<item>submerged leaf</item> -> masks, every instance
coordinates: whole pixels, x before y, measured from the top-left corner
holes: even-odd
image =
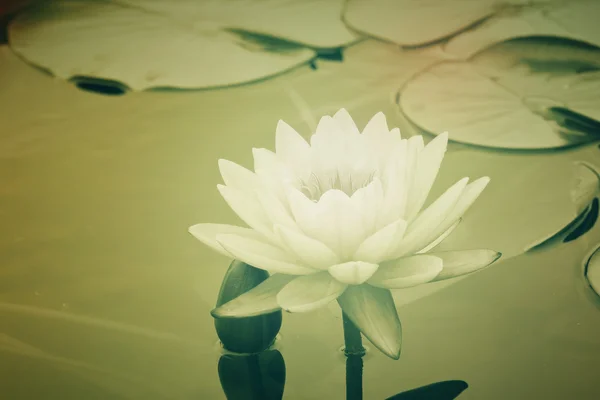
[[[396,359],[400,358],[402,336],[401,325],[392,296],[389,290],[377,288],[366,284],[348,287],[344,293],[337,299],[343,311],[348,317],[359,329],[366,338],[376,347],[390,358]]]
[[[244,83],[275,75],[312,59],[317,54],[306,46],[321,47],[339,47],[352,42],[354,38],[338,20],[339,2],[316,1],[309,5],[302,2],[285,2],[278,0],[263,2],[240,0],[232,1],[150,0],[106,1],[61,0],[50,2],[41,2],[19,14],[9,25],[10,46],[13,50],[29,61],[64,79],[81,76],[122,82],[133,90],[142,90],[154,87],[197,88],[225,86]],[[311,25],[311,29],[304,29],[307,23]]]
[[[564,147],[599,140],[600,136],[594,129],[584,129],[581,124],[577,126],[564,124],[564,118],[557,118],[556,111],[551,112],[552,108],[559,106],[580,114],[589,120],[600,121],[600,71],[575,75],[568,75],[552,78],[546,74],[532,74],[519,67],[507,69],[491,68],[486,64],[474,62],[443,62],[420,74],[402,88],[399,103],[402,110],[415,124],[436,135],[448,130],[451,140],[483,146],[514,149],[543,149]]]

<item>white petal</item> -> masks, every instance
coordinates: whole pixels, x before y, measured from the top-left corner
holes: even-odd
[[[409,226],[402,242],[397,250],[391,257],[398,258],[405,255],[413,253],[424,247],[446,230],[447,228],[436,234],[438,228],[454,208],[466,186],[468,178],[463,178],[451,187],[437,199],[425,210],[417,216],[417,217]]]
[[[420,135],[410,137],[407,141],[407,150],[404,168],[405,177],[404,178],[404,185],[405,197],[402,202],[402,208],[400,216],[406,219],[408,207],[412,197],[412,195],[415,191],[416,177],[418,170],[420,154],[424,147],[423,137]]]
[[[369,279],[377,270],[379,266],[376,264],[360,261],[351,261],[345,263],[334,265],[329,268],[329,272],[336,280],[349,285],[358,285],[363,283]]]
[[[275,311],[281,309],[276,299],[277,295],[281,289],[296,277],[290,275],[276,274],[271,276],[257,286],[250,290],[211,311],[214,318],[242,318],[255,316]]]
[[[460,197],[453,208],[448,214],[441,224],[435,229],[427,239],[426,242],[432,242],[440,235],[453,226],[465,213],[468,209],[476,200],[488,184],[490,180],[488,177],[482,177],[466,186]]]
[[[408,140],[402,140],[398,145],[385,166],[383,173],[384,199],[379,215],[377,226],[380,228],[398,219],[403,217],[404,212],[408,196],[407,176],[406,171],[408,144]]]
[[[444,225],[448,227],[452,225],[457,220],[462,217],[477,199],[489,183],[490,179],[489,177],[482,177],[467,185],[459,200],[452,211],[448,216],[446,221],[444,221]]]
[[[484,249],[472,250],[453,251],[429,253],[431,255],[441,258],[443,261],[443,270],[435,277],[434,281],[449,279],[468,274],[482,269],[490,265],[500,258],[501,254],[495,251]]]
[[[309,266],[319,269],[326,269],[335,264],[339,263],[339,258],[335,253],[324,244],[319,241],[309,237],[300,232],[281,226],[276,226],[275,231],[280,237],[283,243],[300,259]]]
[[[285,286],[277,295],[277,301],[280,307],[285,310],[291,312],[303,312],[310,311],[323,306],[334,300],[342,294],[347,286],[337,281],[326,272],[323,272],[315,274],[296,278]]]
[[[379,217],[384,198],[383,188],[380,178],[375,177],[367,186],[358,190],[352,194],[351,199],[360,213],[361,217],[363,230],[366,236],[373,233],[377,230]]]
[[[222,224],[202,223],[191,226],[188,230],[193,236],[214,250],[228,257],[232,258],[233,256],[222,247],[216,240],[217,235],[224,234],[237,234],[258,239],[260,239],[262,235],[251,229],[230,225]]]
[[[305,275],[315,273],[316,270],[305,266],[292,255],[275,246],[263,240],[259,240],[253,237],[248,237],[237,234],[223,234],[217,236],[216,240],[220,245],[237,259],[257,268],[264,269],[270,272],[287,274],[292,275]]]
[[[417,168],[415,172],[415,177],[410,192],[407,206],[406,219],[409,221],[418,213],[423,206],[440,169],[441,163],[447,149],[448,135],[446,132],[437,136],[423,149],[418,158]]]
[[[300,177],[305,175],[310,168],[310,147],[304,138],[285,122],[280,120],[278,123],[276,130],[276,151],[277,157],[288,165],[295,171],[296,175]]]
[[[359,135],[360,133],[355,123],[346,109],[342,108],[333,116],[334,120],[338,123],[339,127],[346,133],[355,135]]]
[[[329,247],[342,258],[349,258],[356,250],[360,244],[367,236],[362,227],[360,211],[348,196],[343,191],[333,189],[326,192],[321,198],[317,204],[317,212],[316,217],[318,222],[317,229],[307,233],[311,236],[321,241]]]
[[[386,258],[386,257],[394,247],[399,245],[407,227],[407,223],[402,218],[386,226],[373,234],[363,241],[354,255],[352,259],[357,260],[378,263]]]
[[[250,194],[229,186],[217,185],[218,189],[221,194],[232,210],[247,224],[252,228],[270,238],[274,237],[272,229],[272,225],[262,206],[254,194]]]
[[[252,148],[254,164],[254,171],[261,170],[270,172],[277,173],[281,165],[275,153],[267,149],[263,148]]]
[[[251,171],[231,161],[223,159],[219,159],[218,164],[223,179],[226,186],[249,193],[255,192],[258,186],[257,176]]]
[[[449,228],[445,231],[432,242],[426,246],[426,247],[416,253],[422,254],[420,253],[426,253],[430,251],[436,247],[448,237],[460,223],[463,219],[459,219]]]
[[[270,223],[273,226],[277,224],[283,225],[296,230],[297,225],[286,205],[280,200],[275,193],[265,192],[263,191],[256,194],[258,201]]]
[[[402,258],[382,264],[375,274],[369,279],[368,283],[373,286],[391,289],[397,289],[415,286],[429,282],[435,278],[443,270],[443,262],[441,258],[430,255],[416,255]]]
[[[379,112],[373,116],[366,125],[363,130],[362,134],[369,137],[372,136],[378,136],[384,133],[388,133],[389,131],[385,115],[381,112]]]

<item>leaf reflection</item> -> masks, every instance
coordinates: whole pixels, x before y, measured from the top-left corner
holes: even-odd
[[[218,373],[222,388],[228,400],[278,400],[283,398],[286,375],[286,370],[284,358],[278,350],[267,350],[262,352],[248,355],[231,353],[221,356],[218,363]]]
[[[438,382],[400,393],[388,398],[387,400],[421,400],[425,399],[432,400],[449,400],[457,398],[462,392],[468,388],[468,384],[466,382],[459,380],[452,380],[448,381],[444,381]]]

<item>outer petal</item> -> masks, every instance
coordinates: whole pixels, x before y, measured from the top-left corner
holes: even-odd
[[[227,317],[234,318],[249,317],[269,313],[280,309],[276,299],[277,295],[282,288],[295,278],[296,276],[279,274],[275,274],[270,277],[254,288],[230,301],[211,311],[214,318],[223,318]]]
[[[343,293],[347,285],[337,281],[326,272],[299,277],[287,284],[277,295],[277,302],[282,309],[291,312],[303,312],[310,311],[323,306],[334,300]]]
[[[424,245],[436,241],[436,239],[458,222],[467,210],[476,200],[488,184],[490,179],[487,177],[482,177],[466,186],[460,197],[453,208],[439,225],[434,229],[431,232],[424,241]]]
[[[235,234],[240,235],[258,240],[261,240],[262,236],[257,232],[251,229],[230,225],[222,224],[202,223],[191,226],[188,230],[193,236],[214,250],[228,257],[234,257],[217,242],[217,236],[221,234]]]
[[[285,245],[300,259],[309,266],[319,269],[326,269],[335,264],[339,263],[339,257],[329,248],[324,244],[317,240],[309,237],[298,231],[281,226],[276,226],[275,230]]]
[[[377,270],[379,266],[376,264],[359,261],[351,261],[345,263],[334,265],[329,268],[329,272],[336,280],[349,285],[358,285],[363,283],[369,279]]]
[[[305,275],[314,273],[317,271],[305,266],[296,260],[293,256],[279,248],[272,245],[263,240],[258,240],[252,237],[247,237],[237,234],[225,234],[216,236],[217,242],[237,259],[251,265],[271,272],[288,274],[293,275]]]
[[[457,220],[454,224],[432,242],[426,246],[426,247],[416,253],[422,254],[420,253],[426,253],[430,251],[436,247],[442,242],[443,242],[445,238],[449,236],[460,223],[462,221],[462,217],[461,219]]]
[[[414,253],[425,246],[445,231],[449,227],[445,227],[438,234],[439,226],[443,223],[439,221],[446,221],[448,215],[455,207],[467,184],[468,178],[463,178],[451,187],[437,199],[410,224],[405,235],[404,239],[396,250],[392,253],[394,258],[398,258],[404,255]]]
[[[338,298],[338,302],[346,315],[360,330],[371,343],[390,358],[399,359],[401,350],[402,332],[401,325],[392,296],[389,290],[377,288],[366,284],[356,286],[351,286]]]
[[[254,194],[250,194],[232,187],[221,185],[217,185],[218,189],[221,194],[232,210],[247,224],[252,228],[270,238],[274,237],[272,229],[272,225],[262,206]]]
[[[371,285],[391,289],[400,289],[420,285],[431,281],[442,271],[443,265],[443,260],[439,257],[431,255],[415,255],[382,264],[377,272],[367,281]]]
[[[484,268],[490,265],[496,261],[501,257],[501,253],[495,251],[484,249],[472,250],[452,251],[429,253],[429,255],[438,257],[443,260],[443,270],[437,275],[433,281],[439,281],[453,278],[475,272]]]
[[[424,149],[419,155],[415,177],[409,196],[406,214],[406,219],[409,221],[418,213],[423,206],[426,200],[440,168],[442,160],[447,149],[448,135],[446,132],[435,137]]]
[[[231,161],[223,159],[219,159],[218,163],[221,174],[226,186],[228,186],[244,192],[253,194],[258,189],[258,178],[253,172]]]
[[[353,260],[359,260],[374,263],[378,263],[386,258],[389,253],[390,249],[395,248],[401,241],[404,235],[407,225],[406,220],[400,219],[384,227],[370,236],[362,242],[353,256]]]

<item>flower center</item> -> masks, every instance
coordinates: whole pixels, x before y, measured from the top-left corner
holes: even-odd
[[[327,173],[322,173],[318,174],[313,171],[308,179],[300,179],[300,190],[305,196],[315,202],[319,201],[322,195],[329,190],[337,189],[342,191],[349,196],[350,196],[358,190],[367,186],[372,181],[376,174],[376,171],[363,171],[352,173],[344,173],[337,169]]]

